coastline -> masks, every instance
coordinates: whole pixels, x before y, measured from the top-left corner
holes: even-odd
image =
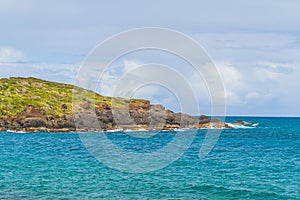
[[[163,127],[152,127],[144,125],[144,126],[138,125],[140,126],[119,126],[111,128],[105,129],[91,129],[63,128],[56,128],[38,127],[16,128],[12,128],[0,127],[0,132],[24,133],[43,132],[116,132],[120,131],[125,132],[137,131],[137,132],[158,131],[168,131],[172,132],[179,131],[195,129],[230,129],[234,128],[231,126],[226,123],[206,123],[201,125],[184,127],[168,125]]]

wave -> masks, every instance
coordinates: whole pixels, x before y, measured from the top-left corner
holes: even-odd
[[[174,128],[173,130],[177,132],[181,132],[191,130],[190,128]]]
[[[8,130],[5,132],[10,133],[26,133],[28,132],[20,131]]]
[[[227,125],[235,129],[249,129],[254,128],[259,124],[253,124],[252,126],[248,126],[239,124],[226,123]]]
[[[124,132],[128,131],[129,132],[147,132],[152,130],[149,130],[141,128],[136,130],[131,130],[129,129],[124,131]]]
[[[103,132],[110,132],[108,133],[113,132],[123,132],[123,129],[117,129],[113,130],[107,130]]]

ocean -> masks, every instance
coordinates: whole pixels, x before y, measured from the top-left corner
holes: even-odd
[[[256,127],[242,127],[234,129],[224,129],[219,139],[214,147],[206,157],[199,159],[198,154],[207,130],[198,130],[191,144],[178,159],[163,168],[144,173],[131,173],[114,169],[98,160],[88,151],[82,142],[80,134],[74,133],[14,133],[0,132],[0,199],[217,199],[300,199],[300,118],[260,117],[227,117],[226,121],[231,122],[239,119],[259,123]],[[157,132],[150,138],[137,138],[123,132],[103,133],[115,145],[127,151],[142,154],[151,152],[171,143],[176,134],[184,134],[190,130],[178,132]],[[113,161],[115,155],[106,155]],[[176,154],[170,149],[169,155]],[[124,162],[128,159],[124,157]]]

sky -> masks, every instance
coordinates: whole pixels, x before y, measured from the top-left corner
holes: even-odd
[[[164,1],[87,1],[67,0],[58,3],[48,0],[42,2],[35,0],[1,0],[0,13],[0,78],[11,77],[26,77],[30,76],[58,82],[75,84],[78,71],[89,54],[97,45],[113,35],[136,28],[153,27],[158,27],[170,29],[181,32],[196,41],[206,52],[217,68],[224,85],[226,101],[226,115],[283,116],[300,116],[300,97],[298,93],[300,86],[300,11],[300,2],[296,0],[289,0],[281,1],[277,0],[251,1],[236,0],[220,1],[190,1],[186,2]],[[187,64],[179,59],[161,52],[143,51],[124,56],[114,63],[110,69],[105,75],[105,80],[99,83],[97,91],[104,95],[110,95],[116,80],[129,70],[141,65],[154,62],[174,66],[179,69]],[[158,85],[142,86],[136,93],[134,97],[150,99],[153,103],[163,103],[167,108],[178,110],[180,102],[172,91]],[[198,90],[197,95],[199,99],[200,109],[203,114],[210,114],[210,103],[209,94],[203,85],[203,81],[196,79],[185,70],[190,79],[190,83]]]

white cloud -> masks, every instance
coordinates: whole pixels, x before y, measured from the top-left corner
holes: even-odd
[[[12,63],[27,62],[26,56],[25,56],[23,52],[20,51],[10,47],[0,47],[0,63]]]
[[[221,61],[216,63],[224,84],[227,105],[230,114],[239,114],[246,112],[250,114],[259,114],[263,113],[270,114],[276,114],[277,109],[271,107],[276,106],[281,113],[286,108],[286,112],[290,112],[288,104],[292,99],[299,99],[298,95],[290,91],[290,89],[297,90],[296,88],[300,87],[297,74],[300,75],[298,68],[300,65],[288,63],[272,62],[259,62],[253,67],[243,67],[234,65],[233,62]],[[152,100],[153,103],[162,103],[168,108],[176,109],[177,101],[171,93],[166,92],[165,88],[159,87],[143,87],[133,92],[138,86],[134,85],[141,82],[135,80],[140,78],[145,79],[153,78],[153,80],[161,80],[169,78],[164,74],[159,74],[149,71],[139,71],[138,68],[147,62],[139,60],[123,60],[121,64],[111,68],[103,77],[101,81],[101,88],[100,93],[107,95],[117,94],[112,90],[114,86],[118,85],[119,96],[127,96],[121,92],[130,90],[132,94],[139,98],[146,98]],[[187,80],[196,94],[199,102],[206,113],[210,112],[208,107],[210,103],[211,97],[203,79],[195,75],[193,76],[187,76]],[[170,82],[177,82],[176,88],[180,90],[186,90],[186,85],[180,84],[180,81],[174,79]],[[128,76],[125,82],[117,83],[123,75]],[[190,75],[192,72],[186,69],[186,73],[180,75]],[[297,112],[295,108],[293,113]],[[262,108],[262,110],[257,110]]]
[[[129,72],[134,69],[139,67],[139,66],[143,64],[139,61],[135,60],[124,60],[123,63],[123,72],[125,73]]]
[[[290,114],[299,115],[300,111],[297,106],[295,106],[296,99],[300,100],[299,96],[296,92],[300,86],[299,78],[300,74],[300,66],[295,63],[276,63],[266,62],[266,63],[258,65],[250,70],[244,68],[223,64],[217,64],[224,82],[226,93],[227,106],[231,114],[235,114],[235,112],[247,112],[253,114],[275,115],[284,114]]]
[[[217,65],[224,82],[226,93],[226,97],[229,113],[238,115],[243,113],[265,115],[274,115],[287,114],[300,115],[296,100],[300,100],[300,96],[296,92],[300,86],[299,76],[300,62],[299,56],[300,46],[298,34],[277,32],[271,33],[267,33],[256,31],[246,31],[248,32],[214,33],[209,33],[195,34],[194,36],[205,48]]]
[[[244,90],[243,81],[244,78],[242,73],[235,68],[231,65],[227,63],[216,63],[216,67],[217,66],[224,84],[226,99],[227,104],[232,105],[241,105],[245,104],[244,100],[243,100],[241,92]]]
[[[186,74],[181,73],[172,67],[165,65],[158,65],[151,62],[149,63],[145,61],[125,59],[122,62],[112,66],[103,76],[100,81],[99,87],[99,92],[104,95],[115,96],[119,96],[131,98],[138,98],[149,99],[153,103],[159,103],[164,105],[168,108],[179,112],[181,109],[185,109],[185,112],[196,113],[195,109],[189,109],[196,104],[192,104],[195,95],[192,86],[191,88],[189,77],[185,77]],[[184,108],[180,108],[178,101],[182,104]],[[200,86],[196,81],[194,87]]]
[[[257,67],[261,68],[259,69],[264,69],[269,72],[275,74],[287,74],[285,75],[291,74],[294,70],[294,66],[291,66],[296,64],[292,63],[283,63],[265,62],[258,62],[258,66]],[[275,77],[276,79],[276,76]]]
[[[13,48],[3,47],[0,50],[0,78],[11,77],[34,77],[52,81],[55,81],[65,83],[69,83],[73,84],[77,69],[79,65],[73,64],[53,64],[39,63],[29,62],[25,55],[19,50]]]

